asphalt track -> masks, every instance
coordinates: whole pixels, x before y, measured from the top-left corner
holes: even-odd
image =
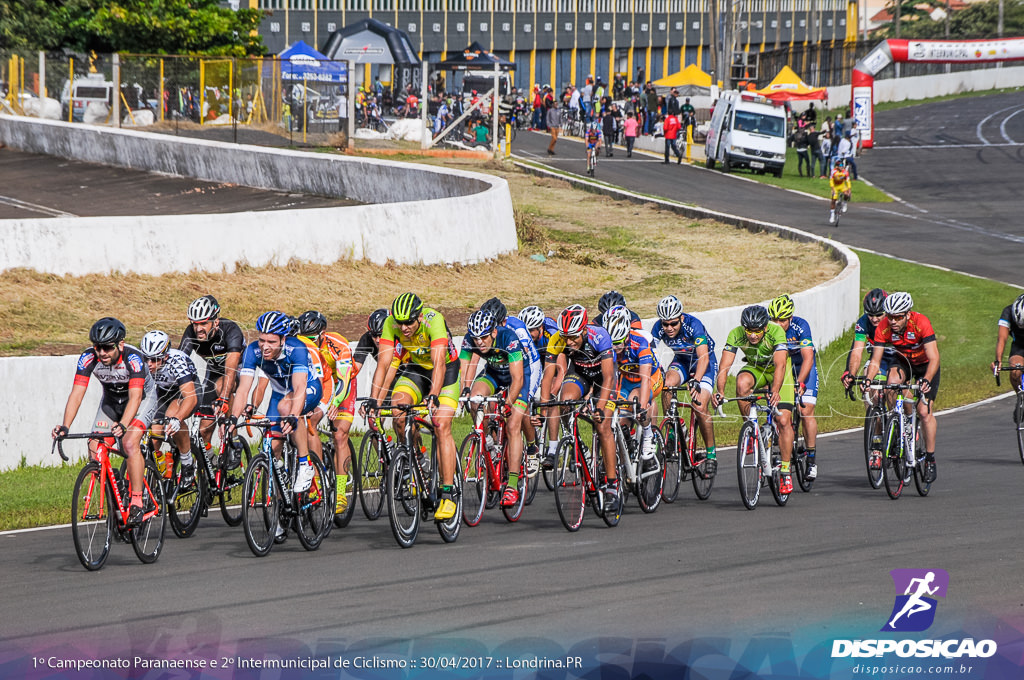
[[[929,632],[902,637],[995,639],[1001,646],[982,674],[957,677],[1017,677],[1024,629],[1024,587],[1019,570],[1022,467],[1016,451],[1007,401],[999,400],[942,416],[939,421],[938,479],[927,499],[908,488],[897,502],[867,485],[859,431],[819,441],[820,478],[809,495],[796,491],[784,509],[765,494],[755,512],[744,510],[737,494],[733,452],[725,452],[711,500],[699,503],[685,485],[679,501],[645,516],[631,503],[617,528],[609,529],[589,511],[579,533],[562,529],[550,494],[543,489],[516,526],[506,523],[496,508],[449,546],[429,526],[411,551],[396,547],[385,519],[370,523],[358,513],[349,528],[335,531],[317,553],[306,553],[293,538],[262,559],[251,556],[240,529],[229,529],[214,512],[188,541],[171,538],[157,564],[141,567],[128,545],[115,544],[104,570],[87,574],[75,558],[68,528],[0,535],[0,622],[0,677],[46,677],[30,659],[49,657],[87,659],[115,655],[177,659],[329,656],[351,660],[362,654],[416,662],[442,653],[495,659],[582,656],[590,669],[602,664],[604,672],[584,677],[681,677],[684,662],[694,678],[795,677],[853,677],[850,660],[830,660],[831,640],[875,638],[892,611],[894,592],[890,568],[945,568],[951,584]],[[911,218],[915,211],[897,204],[888,213],[855,204],[838,235],[844,241],[1018,283],[1022,273],[1009,265],[1022,251],[1005,240]],[[703,171],[616,159],[598,165],[600,179],[645,190],[825,233],[823,203]],[[1014,197],[986,193],[985,171],[1008,172],[1011,166],[998,149],[979,149],[986,162],[946,163],[947,149],[918,146],[898,152],[917,158],[916,167],[948,167],[977,188],[959,199],[1007,211]],[[890,179],[913,189],[913,178],[879,160],[897,152],[882,148],[864,157],[863,173],[886,188]],[[1009,104],[995,97],[962,101],[959,116],[979,119]],[[941,216],[942,193],[915,189],[920,215]],[[421,670],[345,672],[357,678],[441,677]],[[443,673],[455,677],[527,677],[492,665],[490,669]],[[554,165],[572,170],[574,161],[562,158],[573,144],[560,141]],[[524,135],[519,148],[543,151],[544,138]],[[315,674],[298,671],[235,677],[311,677]],[[912,114],[935,122],[944,115],[919,106]],[[953,251],[932,246],[939,237],[958,242]],[[995,231],[996,224],[978,218],[976,226]],[[577,677],[556,669],[542,677]]]

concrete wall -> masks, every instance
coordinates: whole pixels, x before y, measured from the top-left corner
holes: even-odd
[[[924,76],[882,79],[874,81],[874,99],[875,103],[923,99],[959,93],[1024,86],[1024,66],[1008,66],[1003,68],[985,69]],[[851,99],[851,85],[829,87],[827,106],[831,108],[849,107]]]
[[[343,258],[404,264],[475,263],[517,250],[517,240],[510,193],[504,179],[474,173],[419,165],[214,142],[149,133],[0,115],[0,142],[22,150],[111,165],[275,190],[352,198],[370,205],[319,209],[210,215],[35,219],[1,221],[6,236],[0,243],[0,271],[21,266],[59,275],[140,271],[154,274],[189,270],[232,271],[239,260],[254,266],[285,263],[292,258],[327,264]],[[179,249],[166,247],[168,233],[175,233]],[[114,249],[105,246],[113,241],[124,246]],[[210,234],[220,241],[211,247]]]

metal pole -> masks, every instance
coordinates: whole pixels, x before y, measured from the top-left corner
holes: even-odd
[[[45,98],[47,95],[45,65],[46,67],[45,51],[39,51],[38,54],[39,67],[38,65],[39,80],[37,94],[41,98]]]
[[[1002,38],[1004,31],[1004,0],[999,0],[998,5],[997,37]]]
[[[431,140],[431,131],[428,122],[428,67],[428,63],[424,59],[421,66],[421,99],[420,104],[422,108],[420,117],[422,126],[421,135],[421,150],[425,150],[429,148],[429,144]]]
[[[493,133],[492,140],[492,154],[497,154],[498,150],[498,107],[497,100],[499,92],[499,75],[500,69],[499,65],[495,62],[493,77],[493,87],[491,99],[492,115],[492,129]]]
[[[68,121],[69,123],[73,122],[73,117],[74,73],[74,61],[73,57],[69,57],[69,73],[68,80],[69,84],[68,105]]]
[[[165,86],[164,63],[164,59],[160,58],[160,74],[159,103],[158,103],[160,114],[159,120],[163,122],[165,118]]]
[[[120,78],[120,72],[119,53],[114,53],[112,58],[113,70],[112,68],[114,90],[113,115],[116,126],[120,128],[120,101],[121,97]]]
[[[355,91],[353,74],[351,61],[346,61],[346,75],[347,83],[346,87],[348,95],[347,98],[348,122],[347,127],[347,149],[354,149],[355,115]]]

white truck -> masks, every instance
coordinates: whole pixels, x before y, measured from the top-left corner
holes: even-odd
[[[786,114],[783,107],[774,105],[763,97],[750,93],[727,91],[715,103],[706,138],[706,166],[712,170],[719,161],[726,172],[743,166],[759,173],[770,172],[781,178],[787,151]]]

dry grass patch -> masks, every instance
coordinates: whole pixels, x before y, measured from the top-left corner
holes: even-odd
[[[631,305],[641,316],[653,316],[658,299],[669,293],[677,294],[690,312],[742,304],[793,291],[794,281],[808,288],[834,277],[842,267],[817,246],[749,232],[709,221],[694,221],[650,205],[634,204],[576,190],[561,180],[534,177],[493,162],[457,161],[459,165],[498,174],[510,182],[521,245],[520,252],[480,265],[399,266],[343,261],[327,266],[293,262],[283,266],[243,267],[234,273],[195,273],[158,276],[133,275],[62,277],[21,270],[0,274],[0,355],[74,352],[84,344],[91,323],[99,316],[116,315],[128,325],[130,341],[137,342],[146,330],[159,327],[174,335],[184,330],[184,311],[191,300],[207,292],[216,295],[227,316],[250,328],[258,314],[272,307],[296,314],[311,308],[321,309],[332,321],[331,326],[351,337],[360,334],[367,314],[412,287],[427,303],[444,311],[454,332],[460,330],[468,313],[485,299],[497,294],[515,311],[528,304],[540,304],[550,315],[573,301],[595,306],[597,298],[610,287],[622,291]]]

